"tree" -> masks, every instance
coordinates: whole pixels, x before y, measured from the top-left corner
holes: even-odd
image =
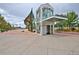
[[[0,15],[0,31],[6,31],[11,29],[12,28],[10,23],[7,23],[7,21],[5,21],[4,17]]]
[[[78,32],[79,30],[79,18],[76,19],[76,24],[78,28]]]
[[[67,30],[70,30],[74,28],[74,24],[75,26],[77,22],[79,28],[79,22],[77,21],[78,15],[73,11],[69,12],[68,11],[67,15],[64,16],[67,18],[67,20],[60,21],[60,22],[56,24],[60,29],[64,29],[64,27],[67,27]],[[65,15],[61,15],[63,16]],[[76,22],[76,23],[75,24],[75,22]]]
[[[73,26],[72,25],[76,20],[78,16],[74,11],[72,11],[67,13],[67,18],[66,23],[67,21],[67,26],[69,29],[70,31]]]
[[[56,27],[60,28],[59,29],[59,30],[63,30],[64,25],[63,27],[63,21],[58,22],[55,26]]]

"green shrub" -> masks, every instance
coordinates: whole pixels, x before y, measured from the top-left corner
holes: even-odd
[[[0,16],[0,32],[2,32],[7,31],[12,29],[11,24],[6,21],[5,20],[3,16]]]

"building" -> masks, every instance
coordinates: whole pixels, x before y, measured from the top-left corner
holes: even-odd
[[[50,34],[54,34],[54,27],[55,23],[61,21],[61,20],[65,20],[67,18],[63,17],[57,16],[54,15],[54,11],[52,6],[49,4],[48,3],[40,5],[36,12],[36,16],[35,25],[36,29],[35,27],[37,33],[40,33],[41,35]]]
[[[26,27],[29,31],[33,32],[33,29],[35,29],[35,26],[34,21],[35,23],[34,18],[35,20],[34,15],[32,9],[31,10],[31,11],[27,17],[25,18],[24,22],[26,26]]]

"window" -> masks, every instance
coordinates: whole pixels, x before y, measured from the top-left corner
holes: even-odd
[[[52,10],[49,8],[44,8],[43,11],[43,16],[42,14],[43,18],[43,19],[47,18],[53,15],[53,10]]]

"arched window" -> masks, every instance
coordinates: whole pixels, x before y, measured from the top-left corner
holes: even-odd
[[[53,16],[53,10],[52,10],[49,8],[43,8],[42,11],[43,15],[42,13],[42,17],[43,19]]]

